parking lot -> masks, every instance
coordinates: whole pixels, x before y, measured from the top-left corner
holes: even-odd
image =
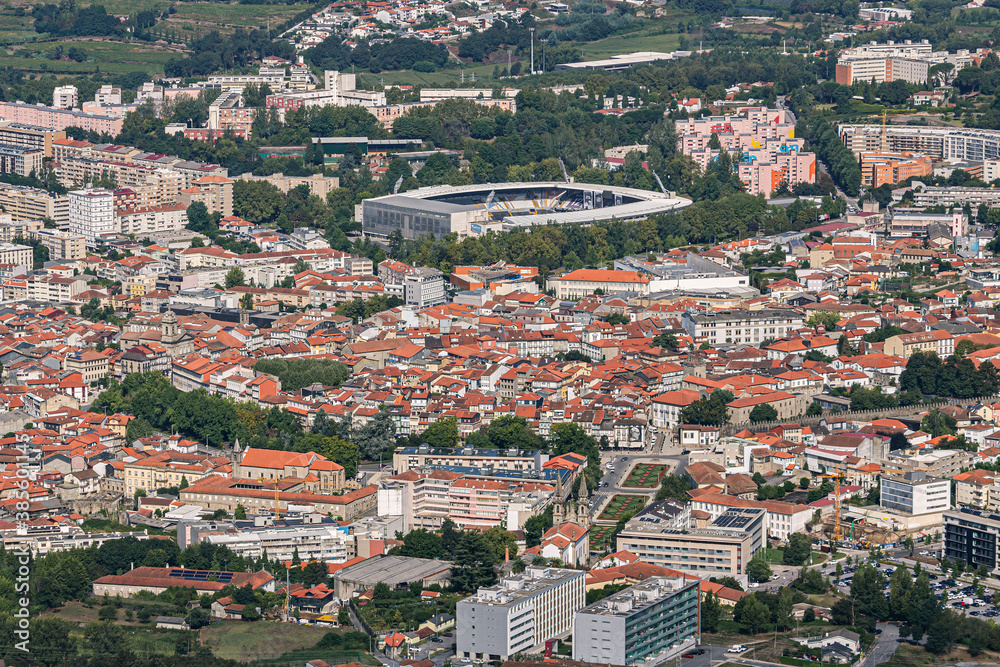
[[[985,590],[981,599],[977,594],[978,588],[964,582],[959,582],[944,575],[926,570],[932,591],[944,606],[969,615],[990,618],[1000,616],[1000,596],[989,589]],[[827,566],[823,571],[831,576],[831,579],[840,591],[849,594],[853,576],[857,565],[843,568],[842,576],[837,580],[832,566]],[[888,599],[890,587],[889,579],[894,571],[903,564],[890,566],[880,563],[877,568],[887,577],[884,593]]]

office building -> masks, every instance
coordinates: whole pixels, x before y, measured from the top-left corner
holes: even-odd
[[[700,634],[699,592],[700,580],[677,577],[652,577],[582,609],[575,614],[573,629],[573,659],[587,663],[614,665],[654,664],[671,659],[696,643]]]
[[[891,511],[917,515],[943,511],[950,509],[951,481],[927,476],[924,472],[909,472],[900,476],[881,475],[880,506]]]
[[[730,576],[739,577],[744,574],[748,563],[765,545],[766,510],[759,508],[730,508],[705,527],[687,530],[675,527],[673,521],[661,518],[647,508],[631,519],[618,537],[617,549],[634,553],[643,561],[699,576]]]
[[[502,578],[497,585],[481,589],[474,595],[457,603],[457,638],[456,657],[486,660],[506,660],[518,653],[538,653],[543,647],[546,640],[571,631],[575,613],[584,607],[586,597],[585,588],[586,572],[579,570],[530,566],[523,573]]]
[[[944,556],[953,562],[960,559],[972,570],[984,564],[988,570],[995,573],[998,567],[997,556],[1000,551],[1000,515],[973,509],[963,508],[955,511],[945,511],[942,516],[944,531]]]
[[[117,227],[115,217],[115,211],[112,191],[107,189],[75,190],[69,193],[69,232],[83,236],[87,245],[91,247],[96,246],[100,236],[117,233]]]
[[[423,308],[445,303],[447,298],[443,273],[437,269],[426,267],[416,267],[414,272],[404,277],[404,301],[406,305],[416,308]]]
[[[59,109],[73,109],[79,106],[79,101],[78,90],[74,85],[58,86],[53,91],[53,107]]]

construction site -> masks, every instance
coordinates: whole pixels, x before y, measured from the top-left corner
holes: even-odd
[[[940,511],[912,514],[879,504],[873,505],[860,505],[848,498],[841,497],[843,488],[853,488],[846,474],[838,468],[831,473],[819,475],[818,479],[831,480],[834,486],[832,511],[821,515],[821,521],[813,527],[813,532],[819,532],[822,540],[828,544],[833,543],[842,548],[868,549],[901,542],[910,536],[916,543],[926,536],[941,532],[942,516]]]

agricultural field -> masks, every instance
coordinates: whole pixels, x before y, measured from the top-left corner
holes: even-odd
[[[4,3],[0,3],[0,45],[18,44],[35,39],[37,35],[33,28],[30,15],[19,16],[14,7]]]
[[[645,507],[648,501],[648,497],[641,495],[616,494],[606,506],[597,518],[598,522],[616,522],[627,514],[636,512]]]
[[[666,464],[636,463],[623,483],[622,487],[631,488],[654,489],[659,487],[661,480],[667,469]]]
[[[162,74],[164,64],[170,59],[184,54],[180,47],[167,48],[143,42],[128,43],[93,39],[79,39],[63,41],[49,41],[29,44],[17,49],[0,50],[0,66],[9,66],[22,71],[43,74],[92,74],[97,68],[106,73],[121,73],[142,72],[152,74]],[[77,62],[68,59],[54,60],[53,55],[57,48],[61,48],[64,55],[71,48],[82,49],[87,57],[87,61]],[[20,57],[30,52],[31,57]]]
[[[283,23],[297,14],[314,6],[311,2],[289,5],[247,5],[207,2],[185,2],[176,4],[177,12],[164,22],[158,23],[157,27],[185,29],[189,26],[202,35],[214,29],[224,33],[231,32],[237,27],[244,27],[249,29],[274,27]]]

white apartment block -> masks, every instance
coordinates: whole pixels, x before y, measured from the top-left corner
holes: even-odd
[[[54,88],[53,94],[53,107],[61,109],[72,109],[77,107],[79,103],[78,89],[72,85],[67,85]]]
[[[33,250],[30,246],[8,243],[0,243],[0,264],[12,264],[31,268],[33,263]]]
[[[120,88],[116,88],[110,85],[102,85],[95,94],[94,102],[98,104],[114,105],[118,105],[122,104],[122,92]]]
[[[69,232],[83,236],[88,246],[96,245],[97,238],[103,234],[110,234],[118,232],[115,216],[113,191],[106,189],[75,190],[69,193]]]
[[[116,216],[120,233],[127,235],[134,234],[138,237],[154,233],[178,231],[184,228],[187,220],[185,207],[181,204],[176,203],[157,206],[145,207],[130,209],[121,209],[116,212]]]
[[[404,277],[404,300],[407,305],[420,309],[431,306],[442,304],[447,301],[443,274],[440,270],[426,267],[418,267],[410,274]]]
[[[268,558],[277,558],[283,560],[291,560],[296,553],[305,562],[316,560],[324,562],[346,562],[354,552],[354,537],[340,527],[320,526],[299,526],[287,528],[270,528],[262,530],[230,532],[221,532],[217,534],[203,534],[200,540],[214,545],[228,547],[240,557],[258,559],[266,552]]]
[[[460,601],[456,610],[457,657],[487,660],[506,660],[518,653],[535,653],[542,649],[546,640],[571,631],[575,613],[584,607],[586,599],[585,584],[586,572],[579,570],[531,566],[520,574],[502,578],[498,585],[479,589],[476,594]]]
[[[805,319],[802,313],[791,310],[762,309],[753,311],[747,310],[727,310],[704,313],[685,312],[682,316],[682,325],[687,333],[693,338],[696,345],[706,342],[711,345],[729,343],[758,345],[766,339],[779,339],[786,336],[792,331],[803,326]]]

